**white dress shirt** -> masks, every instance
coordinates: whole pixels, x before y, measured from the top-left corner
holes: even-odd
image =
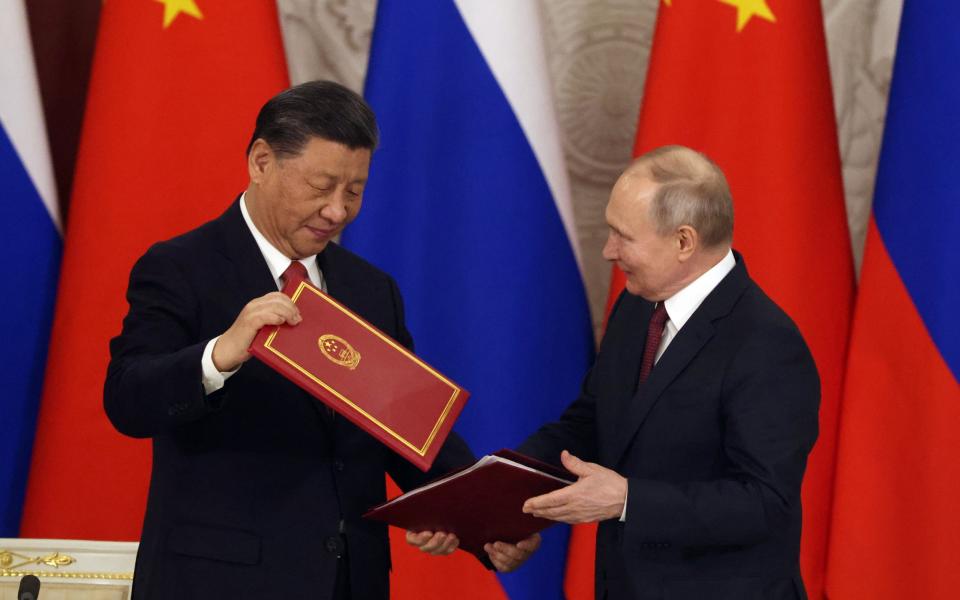
[[[666,322],[655,359],[655,364],[662,356],[669,345],[681,329],[706,298],[734,267],[736,263],[732,251],[728,250],[724,258],[685,287],[669,298],[664,301],[668,319]],[[626,521],[626,496],[620,521]]]
[[[240,207],[243,218],[253,236],[270,271],[278,290],[282,289],[281,275],[291,263],[291,259],[287,257],[270,243],[257,228],[251,218],[246,206],[244,193],[240,200]],[[226,380],[240,369],[227,372],[221,372],[215,367],[212,357],[213,348],[220,336],[210,340],[205,347],[202,357],[202,382],[206,394],[210,394],[222,388]],[[319,282],[320,289],[327,291],[325,279],[319,269],[316,254],[299,261],[306,269],[309,280],[315,284]]]
[[[670,343],[696,310],[713,290],[734,267],[736,262],[732,252],[728,250],[727,254],[715,265],[681,290],[664,301],[668,319],[665,324],[663,333],[654,364],[659,360]]]

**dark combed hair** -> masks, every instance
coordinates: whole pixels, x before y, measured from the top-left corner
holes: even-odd
[[[256,139],[264,139],[280,158],[299,155],[311,137],[316,137],[341,144],[353,150],[360,148],[375,149],[378,143],[378,130],[375,116],[369,105],[356,93],[337,83],[329,81],[311,81],[290,88],[278,94],[265,103],[257,116],[255,129],[247,149],[248,155]]]

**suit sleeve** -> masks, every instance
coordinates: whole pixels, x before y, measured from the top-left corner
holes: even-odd
[[[641,544],[652,541],[683,547],[753,544],[762,541],[775,531],[783,531],[792,515],[796,514],[807,456],[817,436],[818,424],[819,382],[813,360],[796,329],[782,327],[747,341],[735,357],[724,385],[721,420],[724,432],[723,453],[729,463],[722,478],[708,481],[671,482],[630,478],[625,538]]]
[[[584,379],[579,396],[562,414],[558,420],[545,425],[530,436],[518,447],[517,451],[554,465],[561,466],[560,453],[565,449],[585,461],[594,462],[598,461],[598,446],[596,420],[596,405],[599,392],[596,363],[588,372]],[[618,298],[610,313],[609,322],[614,322],[628,293],[624,290]],[[610,350],[602,346],[597,360],[598,364]]]
[[[109,419],[118,431],[132,437],[150,437],[174,428],[179,424],[194,420],[215,409],[220,392],[207,397],[203,391],[201,357],[207,340],[197,340],[194,329],[199,308],[196,297],[175,260],[155,246],[137,262],[131,272],[127,295],[129,311],[124,320],[121,333],[110,344],[111,357],[104,389],[104,406]]]
[[[596,404],[595,375],[592,369],[586,376],[578,397],[562,414],[558,420],[543,426],[516,448],[518,452],[561,467],[560,454],[565,449],[585,461],[596,462],[598,453],[597,446],[595,418]]]

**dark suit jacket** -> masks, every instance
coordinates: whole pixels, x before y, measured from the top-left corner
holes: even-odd
[[[129,310],[120,335],[113,340],[103,402],[109,417],[119,431],[133,437],[153,437],[153,470],[134,583],[134,598],[330,598],[344,537],[350,562],[352,591],[357,598],[387,598],[390,558],[386,525],[360,519],[362,512],[385,499],[385,470],[403,487],[419,485],[430,477],[474,460],[461,438],[452,435],[427,476],[342,418],[333,418],[321,404],[255,359],[246,362],[221,390],[206,396],[202,386],[201,356],[207,342],[227,329],[248,301],[278,289],[236,202],[220,217],[180,237],[155,245],[133,266],[128,291]],[[411,348],[398,289],[389,276],[332,242],[318,258],[330,294],[399,342]]]
[[[597,536],[596,598],[678,600],[805,599],[798,563],[801,522],[800,489],[807,456],[815,440],[818,426],[819,380],[812,358],[796,326],[749,277],[739,254],[736,267],[715,288],[671,342],[644,385],[636,386],[653,304],[624,292],[613,310],[595,365],[586,377],[581,395],[556,422],[545,426],[523,443],[521,451],[556,463],[562,448],[621,473],[629,482],[626,523],[614,519],[600,523]]]

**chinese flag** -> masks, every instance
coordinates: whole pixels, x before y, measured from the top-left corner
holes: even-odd
[[[221,213],[247,183],[245,151],[260,105],[288,84],[275,1],[232,2],[227,0],[111,0],[103,5],[77,166],[47,369],[21,531],[27,537],[137,540],[140,534],[150,467],[150,442],[128,439],[113,430],[102,409],[102,388],[108,362],[108,341],[118,332],[127,307],[124,298],[128,275],[135,260],[153,243],[184,232]]]
[[[736,220],[734,246],[744,254],[751,276],[796,321],[815,357],[822,383],[819,439],[810,457],[803,489],[804,518],[800,565],[811,598],[823,598],[823,576],[832,490],[838,409],[854,290],[854,280],[820,3],[779,0],[664,0],[660,7],[637,134],[636,155],[666,144],[682,144],[706,153],[725,171],[733,193]],[[591,559],[567,566],[568,598],[587,598],[592,594]],[[575,530],[571,556],[591,553],[582,546],[588,536]],[[623,289],[622,275],[616,273],[611,288],[612,299]]]

